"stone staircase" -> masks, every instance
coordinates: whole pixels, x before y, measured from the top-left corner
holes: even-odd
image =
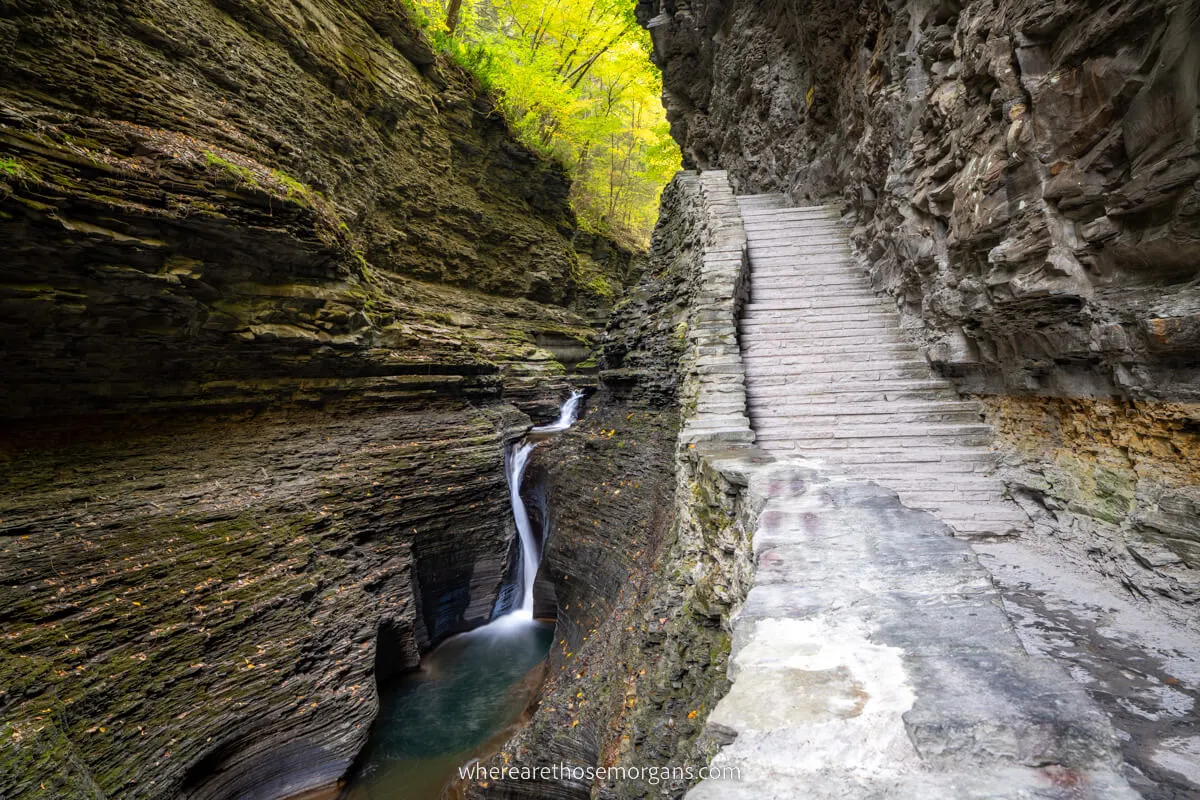
[[[788,207],[782,195],[739,196],[750,262],[750,297],[739,322],[750,420],[759,446],[768,451],[819,458],[851,476],[869,479],[896,491],[907,506],[931,511],[963,536],[991,536],[1012,534],[1026,525],[1028,517],[1004,495],[1004,485],[993,475],[994,455],[989,449],[992,433],[976,403],[962,400],[948,382],[935,376],[917,348],[906,340],[892,302],[874,293],[866,275],[851,259],[847,235],[832,207]]]
[[[1117,734],[1082,686],[1049,661],[1029,656],[972,544],[948,535],[933,513],[908,507],[929,505],[968,533],[1004,533],[1011,525],[1000,485],[989,477],[988,431],[975,410],[935,377],[901,336],[896,318],[849,264],[844,234],[826,209],[784,209],[776,198],[734,198],[724,171],[677,176],[672,213],[681,214],[673,246],[691,284],[679,391],[682,421],[678,448],[680,536],[715,554],[731,600],[729,691],[709,712],[705,735],[726,742],[686,800],[1033,800],[1134,800],[1139,796],[1123,777]]]

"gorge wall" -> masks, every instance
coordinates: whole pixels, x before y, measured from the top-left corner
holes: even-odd
[[[853,241],[877,287],[893,294],[909,331],[932,363],[965,391],[980,394],[1006,454],[1008,481],[1046,543],[1192,622],[1197,595],[1198,485],[1194,454],[1200,432],[1200,295],[1195,264],[1200,248],[1200,5],[1194,2],[1039,3],[1022,0],[840,2],[642,1],[638,16],[652,32],[673,131],[690,166],[728,169],[739,192],[783,191],[796,203],[839,201],[853,227]]]
[[[0,4],[0,380],[0,551],[0,796],[277,798],[338,780],[362,746],[377,708],[376,679],[415,665],[420,653],[449,634],[484,623],[517,553],[502,463],[504,441],[556,412],[570,373],[599,343],[594,324],[640,268],[640,260],[593,237],[576,236],[564,174],[519,145],[478,83],[433,51],[396,2],[102,1]]]
[[[679,797],[697,781],[696,768],[707,763],[723,739],[704,727],[707,716],[728,687],[729,619],[747,592],[751,565],[748,534],[756,509],[725,476],[709,467],[680,437],[680,425],[695,415],[696,345],[690,333],[702,313],[701,260],[716,232],[696,175],[680,173],[664,192],[660,220],[652,241],[647,273],[615,311],[604,338],[599,391],[589,400],[590,414],[538,453],[530,469],[543,465],[551,512],[543,574],[558,602],[558,624],[548,663],[548,679],[532,710],[530,722],[488,765],[521,768],[566,766],[578,773],[545,780],[505,780],[462,786],[468,797],[479,798]],[[633,768],[643,770],[630,779],[595,778],[595,768]]]

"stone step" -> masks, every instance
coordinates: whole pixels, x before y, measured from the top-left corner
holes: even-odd
[[[746,284],[753,293],[764,294],[769,299],[788,292],[789,296],[811,298],[838,296],[867,303],[885,302],[891,307],[895,307],[894,300],[888,296],[875,291],[865,279],[853,276],[791,275],[793,276],[765,279],[753,278]]]
[[[755,429],[758,440],[774,451],[792,452],[798,454],[807,454],[810,450],[873,452],[880,448],[891,447],[900,447],[917,450],[939,450],[951,447],[966,447],[983,444],[991,439],[992,433],[964,434],[916,434],[911,436],[839,438],[834,436],[800,438],[783,431],[763,431]],[[833,463],[837,463],[838,456],[826,452],[823,457]]]
[[[868,291],[877,295],[865,273],[860,274],[848,272],[836,275],[828,274],[805,274],[802,267],[798,269],[790,267],[773,273],[757,272],[752,273],[749,285],[753,286],[756,280],[766,279],[772,281],[783,279],[802,281],[804,288],[829,292],[841,290],[852,292]],[[759,285],[769,285],[764,283]]]
[[[985,480],[997,485],[1002,485],[999,479],[986,471],[998,463],[998,454],[985,447],[950,448],[946,453],[933,452],[923,457],[923,451],[905,451],[901,450],[877,451],[875,459],[859,458],[843,451],[836,459],[842,467],[852,474],[870,476],[909,488],[935,481]]]
[[[791,396],[806,394],[816,395],[827,394],[863,394],[875,396],[878,401],[896,399],[905,393],[948,393],[951,399],[957,399],[958,395],[948,382],[927,377],[871,381],[865,384],[843,381],[801,387],[793,373],[771,373],[755,365],[748,365],[748,392],[751,397]]]
[[[779,430],[764,431],[756,428],[756,434],[760,442],[771,444],[773,449],[802,453],[809,449],[836,450],[871,452],[884,447],[939,450],[949,447],[967,447],[985,444],[990,441],[993,434],[989,431],[970,434],[964,433],[917,433],[907,436],[899,432],[892,436],[887,436],[887,431],[877,431],[878,436],[861,436],[852,438],[847,431],[844,436],[831,435],[839,431],[831,430],[807,432],[801,437],[794,432]],[[837,456],[826,454],[826,458],[832,462],[837,462]]]
[[[750,268],[751,281],[763,278],[803,278],[807,279],[824,278],[851,278],[869,282],[869,272],[857,263],[843,255],[832,253],[789,256],[772,256],[769,261],[753,259]]]
[[[777,210],[796,212],[819,212],[837,214],[837,206],[826,204],[803,206],[789,204],[786,208]]]
[[[751,268],[749,284],[774,285],[787,281],[804,288],[823,286],[831,282],[838,283],[854,282],[867,287],[873,292],[868,273],[857,266],[846,261],[837,262],[827,259],[822,261],[810,260],[799,262],[791,259],[774,264]]]
[[[906,342],[888,342],[828,340],[821,338],[814,338],[807,334],[799,332],[768,337],[750,336],[740,336],[742,354],[759,353],[807,353],[852,356],[858,353],[891,353],[897,355],[906,355],[911,358],[918,358],[920,351],[917,346]]]
[[[787,309],[761,308],[754,305],[747,305],[740,321],[743,330],[750,326],[778,325],[782,324],[789,326],[797,332],[816,332],[828,327],[829,322],[816,317],[810,320],[807,314],[802,311],[789,313]],[[901,328],[898,316],[889,321],[885,317],[864,312],[865,318],[871,322],[873,327],[881,327],[900,332]]]
[[[761,297],[752,296],[746,307],[758,310],[768,310],[772,309],[813,312],[818,313],[832,310],[897,314],[895,307],[888,299],[867,293],[857,296],[847,296],[843,294],[823,297],[814,297],[804,288],[768,287],[760,291]]]
[[[844,296],[850,298],[867,298],[890,300],[887,296],[876,292],[866,279],[853,276],[836,277],[818,276],[793,276],[787,276],[786,280],[794,282],[791,286],[781,285],[775,282],[782,279],[771,278],[771,282],[763,281],[756,282],[757,278],[752,278],[747,284],[752,291],[763,291],[767,290],[782,291],[791,290],[803,292],[804,296]]]
[[[831,323],[823,325],[794,325],[781,321],[744,320],[739,331],[739,337],[742,342],[799,340],[813,342],[827,342],[832,346],[854,343],[871,344],[883,343],[908,344],[908,340],[898,327],[868,320],[855,323]]]
[[[756,429],[766,432],[791,431],[798,441],[813,439],[868,439],[881,437],[899,439],[907,439],[915,437],[958,436],[970,436],[993,433],[991,426],[976,420],[966,422],[942,423],[921,421],[909,422],[895,420],[887,415],[840,420],[823,417],[819,421],[803,417],[795,418],[769,418],[758,421]]]
[[[851,385],[861,390],[895,381],[920,380],[928,377],[928,368],[923,364],[916,368],[853,366],[838,370],[831,365],[808,367],[802,376],[792,370],[773,364],[769,367],[762,367],[749,360],[745,366],[753,386],[758,387],[760,378],[790,376],[788,384],[793,392],[800,393]],[[716,371],[726,371],[722,364],[707,368]]]
[[[823,426],[807,425],[802,428],[786,425],[763,425],[756,429],[775,438],[786,433],[796,442],[817,441],[845,442],[849,440],[865,441],[877,438],[908,447],[928,440],[964,437],[961,447],[978,443],[965,440],[980,436],[990,437],[994,432],[989,425],[978,423],[925,424],[921,423],[863,422],[857,421],[852,424],[842,425],[836,424]]]
[[[896,490],[903,504],[909,507],[932,511],[936,513],[946,506],[984,504],[998,502],[1002,499],[1000,495],[992,491],[949,491],[936,493]]]
[[[767,246],[749,245],[748,250],[752,271],[759,265],[764,267],[786,265],[799,261],[800,263],[811,262],[819,258],[829,261],[841,256],[847,263],[852,263],[849,245],[838,236],[826,242],[807,244],[802,248],[783,246]]]
[[[748,283],[752,290],[770,290],[775,292],[794,291],[809,297],[815,290],[829,295],[839,289],[848,298],[878,298],[891,300],[886,294],[880,293],[869,287],[829,287],[824,284],[825,277],[797,273],[790,275],[770,276],[752,275]],[[856,276],[854,280],[859,280]]]
[[[831,207],[792,207],[779,209],[747,209],[741,213],[743,224],[749,224],[757,222],[768,222],[784,224],[817,220],[834,222],[839,220],[840,216],[836,210]]]
[[[747,238],[756,240],[767,237],[777,237],[790,234],[801,234],[813,231],[821,231],[838,235],[844,240],[849,240],[849,231],[839,219],[817,216],[807,216],[785,221],[759,218],[757,214],[750,218],[743,217],[743,227],[749,234]]]
[[[806,353],[802,352],[753,350],[743,351],[741,355],[745,362],[768,366],[794,366],[802,369],[792,370],[798,374],[811,368],[821,369],[834,365],[839,365],[846,369],[867,367],[876,368],[910,368],[923,370],[918,376],[924,377],[930,368],[926,362],[917,358],[891,352],[867,352],[850,356],[844,353],[836,353],[828,354],[820,350]]]
[[[838,428],[857,429],[863,425],[912,426],[951,425],[965,425],[980,424],[979,415],[966,411],[894,413],[852,413],[811,416],[795,410],[774,412],[757,405],[750,405],[749,414],[755,429],[763,432],[782,430],[802,432],[806,430]]]
[[[1024,524],[1029,521],[1028,515],[1013,503],[1006,501],[974,504],[970,503],[956,504],[944,504],[939,508],[939,512],[947,517],[960,520],[1005,521]]]
[[[748,251],[750,262],[750,271],[752,276],[772,275],[802,275],[824,271],[832,274],[841,270],[858,275],[869,276],[869,271],[846,253],[834,251],[811,252],[765,255],[752,253]]]
[[[873,479],[903,495],[918,498],[925,502],[943,504],[948,503],[1005,502],[1004,487],[1000,481],[985,475],[981,475],[974,478],[955,480],[946,476],[923,485],[910,482],[905,483],[892,478],[879,478]]]
[[[799,377],[813,369],[825,369],[839,365],[845,369],[858,368],[890,368],[900,364],[925,363],[911,359],[911,354],[881,353],[832,354],[824,353],[800,353],[784,351],[767,352],[761,351],[749,351],[742,354],[743,362],[757,374],[760,368],[791,366],[798,367],[793,371]],[[916,372],[911,375],[916,378],[928,377],[926,372]]]
[[[739,207],[743,210],[757,208],[783,208],[789,206],[790,202],[784,193],[764,193],[763,194],[745,195],[736,195],[735,199]]]
[[[994,470],[998,455],[984,447],[927,449],[906,448],[900,449],[872,448],[868,451],[856,451],[843,448],[822,448],[808,445],[798,448],[804,456],[827,459],[839,464],[855,475],[865,475],[869,470],[880,477],[897,476],[902,477],[907,474],[989,474]]]
[[[840,463],[839,468],[856,477],[864,477],[884,483],[895,490],[935,492],[943,489],[961,491],[989,491],[1002,498],[1006,488],[999,478],[989,473],[968,468],[959,471],[958,466],[987,462],[961,462],[936,462],[932,465],[894,465],[861,463]]]
[[[846,235],[843,231],[832,227],[811,227],[799,230],[766,226],[758,228],[749,225],[746,229],[748,244],[748,250],[753,258],[757,254],[768,253],[775,250],[782,250],[792,254],[803,254],[811,248],[833,244],[849,247]]]
[[[748,364],[765,369],[755,374],[770,374],[767,370],[774,373],[789,372],[803,383],[811,383],[814,375],[824,376],[829,373],[839,373],[869,371],[894,371],[907,377],[922,378],[931,376],[928,362],[916,359],[902,359],[886,353],[875,359],[865,358],[856,359],[841,357],[826,360],[812,354],[775,354],[757,352],[736,356]],[[705,356],[704,359],[734,358],[732,356]]]
[[[766,341],[774,337],[791,336],[813,341],[827,340],[832,344],[845,344],[844,339],[849,338],[862,342],[871,341],[887,341],[894,343],[906,343],[907,339],[899,326],[880,320],[867,319],[804,323],[794,323],[776,319],[742,319],[739,334],[743,341]],[[864,337],[877,337],[873,340],[869,340]]]
[[[820,284],[798,280],[790,283],[770,284],[751,281],[749,301],[754,303],[773,300],[781,297],[802,298],[818,303],[823,302],[830,304],[853,304],[872,305],[881,304],[891,309],[895,309],[895,305],[891,298],[876,293],[871,289],[839,286],[830,287]]]
[[[944,399],[926,398],[890,400],[879,398],[848,403],[833,398],[828,394],[808,394],[798,391],[775,397],[759,393],[752,387],[747,396],[751,405],[764,411],[773,410],[781,414],[811,414],[815,416],[825,416],[846,413],[892,413],[905,414],[926,411],[933,413],[968,412],[978,415],[982,413],[982,407],[977,402],[956,397]]]
[[[893,329],[872,332],[862,331],[860,336],[843,336],[829,333],[817,335],[810,331],[792,329],[789,325],[774,328],[764,324],[740,330],[738,336],[744,347],[750,344],[779,344],[785,346],[796,344],[803,344],[815,349],[828,347],[832,353],[836,347],[870,349],[887,345],[894,346],[913,346],[900,331]]]
[[[805,304],[803,300],[782,298],[775,301],[753,301],[745,307],[744,316],[765,320],[774,317],[782,321],[794,321],[803,325],[810,325],[839,320],[868,320],[893,323],[894,327],[900,328],[901,318],[895,310],[873,304],[869,304],[829,306]]]
[[[982,410],[978,405],[967,401],[945,401],[893,403],[885,402],[867,402],[851,404],[802,402],[804,400],[761,398],[751,395],[748,406],[752,415],[757,414],[767,420],[774,419],[795,421],[813,420],[815,425],[828,418],[851,420],[865,418],[886,418],[901,422],[910,419],[952,417],[961,418],[966,422],[980,422]]]

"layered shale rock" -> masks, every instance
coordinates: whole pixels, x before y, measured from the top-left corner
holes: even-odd
[[[639,273],[639,259],[591,237],[576,238],[563,173],[519,145],[490,101],[465,73],[434,54],[398,5],[390,2],[132,2],[4,4],[0,10],[0,339],[4,341],[0,493],[0,796],[274,798],[337,781],[359,751],[376,710],[376,679],[415,665],[419,654],[444,637],[485,622],[516,556],[502,462],[503,444],[538,416],[555,413],[571,369],[586,369],[598,340],[594,322]]]
[[[544,307],[573,301],[578,270],[565,176],[514,142],[497,110],[463,72],[437,60],[396,4],[375,2],[309,4],[216,2],[12,5],[0,18],[0,157],[0,233],[6,244],[0,279],[6,393],[0,413],[15,416],[288,398],[295,392],[336,395],[347,379],[378,385],[393,377],[441,375],[459,384],[496,371],[496,362],[534,362],[517,374],[541,376],[532,346],[540,325],[553,334],[587,338],[586,321]],[[514,299],[501,307],[477,293]],[[519,342],[505,338],[519,319]],[[586,241],[578,249],[603,250]]]
[[[431,409],[423,413],[377,407],[370,413],[296,411],[188,420],[139,419],[108,426],[75,422],[5,436],[3,518],[3,650],[0,698],[5,732],[0,786],[7,797],[273,797],[338,780],[363,743],[377,705],[375,671],[412,667],[430,642],[488,620],[508,561],[512,534],[502,465],[503,439],[522,430],[528,419],[516,412]]]
[[[680,175],[666,190],[646,274],[616,311],[605,335],[600,391],[588,401],[593,411],[536,455],[530,473],[541,477],[548,499],[548,540],[542,576],[559,609],[556,636],[548,662],[548,679],[534,707],[530,722],[490,764],[514,767],[565,766],[577,772],[548,780],[475,783],[462,787],[474,798],[680,797],[696,779],[695,769],[715,753],[717,738],[704,732],[704,718],[727,688],[728,619],[745,592],[750,565],[745,510],[735,506],[735,489],[678,443],[679,413],[674,406],[696,392],[683,379],[680,363],[699,307],[701,259],[713,230],[694,175]],[[617,771],[597,780],[595,768],[642,768],[626,780]]]
[[[795,200],[839,198],[858,216],[856,238],[878,281],[896,296],[911,325],[922,327],[934,361],[965,376],[977,388],[1076,394],[1122,391],[1136,398],[1196,399],[1198,293],[1194,265],[1200,250],[1200,156],[1195,93],[1200,36],[1200,11],[1195,3],[1128,2],[1099,6],[985,0],[966,3],[879,2],[855,5],[835,0],[803,5],[777,0],[770,2],[641,3],[641,15],[653,33],[675,133],[694,165],[729,169],[740,192],[783,190]]]
[[[853,241],[877,287],[893,294],[906,327],[932,364],[967,391],[998,397],[984,404],[1012,460],[1011,485],[1038,518],[1038,528],[1108,575],[1194,619],[1196,531],[1188,522],[1199,477],[1187,456],[1200,414],[1200,300],[1195,263],[1200,252],[1200,143],[1195,89],[1200,82],[1200,7],[1194,2],[1121,2],[1105,5],[983,0],[961,3],[911,2],[676,2],[644,0],[638,14],[653,36],[673,130],[692,166],[727,168],[739,192],[783,191],[796,204],[839,201],[854,226]],[[1151,474],[1150,461],[1173,464],[1162,477]]]

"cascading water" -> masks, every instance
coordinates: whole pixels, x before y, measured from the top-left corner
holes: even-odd
[[[517,619],[533,620],[534,602],[534,587],[539,559],[536,541],[525,505],[521,497],[521,485],[525,466],[537,443],[521,441],[509,444],[506,461],[507,477],[513,514],[519,538],[521,555],[518,570],[518,586],[522,593],[520,605],[509,614]]]
[[[521,547],[521,557],[518,570],[518,586],[522,592],[520,604],[507,615],[519,620],[532,620],[534,611],[534,588],[540,560],[540,552],[526,507],[521,497],[521,486],[526,465],[530,455],[536,446],[536,442],[520,440],[509,443],[506,460],[506,475],[510,492],[511,505]],[[576,390],[561,408],[559,418],[554,423],[532,427],[531,434],[547,434],[565,431],[578,419],[579,410],[584,394]]]
[[[584,396],[584,392],[576,391],[571,396],[563,405],[560,411],[560,415],[555,422],[547,425],[533,427],[531,433],[552,433],[564,431],[577,421],[581,402]]]
[[[443,788],[455,777],[458,766],[494,751],[516,730],[521,713],[542,680],[537,667],[544,659],[552,638],[553,626],[533,619],[534,587],[540,559],[540,547],[520,491],[527,463],[539,440],[568,429],[578,418],[583,394],[577,391],[563,404],[557,421],[531,429],[529,438],[508,443],[504,466],[520,545],[515,586],[508,587],[510,610],[487,625],[449,639],[422,659],[422,667],[383,691],[380,715],[355,777],[344,796],[353,800],[431,800],[442,797]],[[518,604],[514,591],[521,591]]]

